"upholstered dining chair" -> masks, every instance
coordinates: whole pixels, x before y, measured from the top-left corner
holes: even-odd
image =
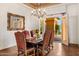
[[[27,47],[27,44],[24,36],[22,32],[16,32],[15,35],[17,45],[18,51],[18,55],[35,55],[35,48],[31,47]]]
[[[26,30],[22,31],[22,32],[26,40],[34,40],[34,38],[30,36],[30,35],[29,31]],[[26,42],[27,43],[27,47],[33,47],[33,44]]]
[[[25,38],[30,37],[30,35],[29,31],[25,30],[21,32],[23,33]]]
[[[26,30],[22,32],[24,35],[26,39],[28,39],[33,40],[37,38],[35,37],[30,35],[32,34],[28,31]]]
[[[43,42],[38,44],[38,48],[39,54],[43,56],[48,54],[50,51],[50,45],[49,47],[50,43],[50,38],[51,32],[49,31],[45,31],[43,39]]]
[[[36,39],[36,35],[34,30],[31,30],[30,32],[32,38],[33,36],[33,39]]]
[[[52,30],[49,31],[51,31],[50,42],[49,41],[50,45],[50,50],[52,48],[53,50],[53,45],[54,35]]]

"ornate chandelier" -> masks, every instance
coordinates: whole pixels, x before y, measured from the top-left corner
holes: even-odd
[[[38,18],[43,17],[47,14],[46,13],[44,9],[40,8],[38,8],[38,6],[40,5],[41,7],[41,4],[39,4],[37,7],[35,10],[34,8],[32,12],[31,13],[32,15],[38,17]]]

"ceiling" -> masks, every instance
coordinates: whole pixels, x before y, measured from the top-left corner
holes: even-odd
[[[23,3],[26,5],[30,7],[35,9],[38,8],[45,8],[46,7],[56,5],[61,3]]]

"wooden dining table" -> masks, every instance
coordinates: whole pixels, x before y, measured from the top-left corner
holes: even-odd
[[[37,39],[32,40],[29,38],[25,39],[27,40],[27,43],[29,43],[33,45],[34,45],[36,52],[36,56],[38,56],[38,44],[43,41],[43,38],[41,37],[39,38],[35,38]]]

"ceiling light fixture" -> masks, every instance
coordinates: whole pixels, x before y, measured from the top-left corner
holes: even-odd
[[[38,18],[43,17],[47,14],[46,13],[45,9],[43,9],[41,8],[41,4],[37,4],[37,7],[36,8],[32,10],[31,15],[38,17]],[[39,6],[40,6],[40,7],[39,8]]]

